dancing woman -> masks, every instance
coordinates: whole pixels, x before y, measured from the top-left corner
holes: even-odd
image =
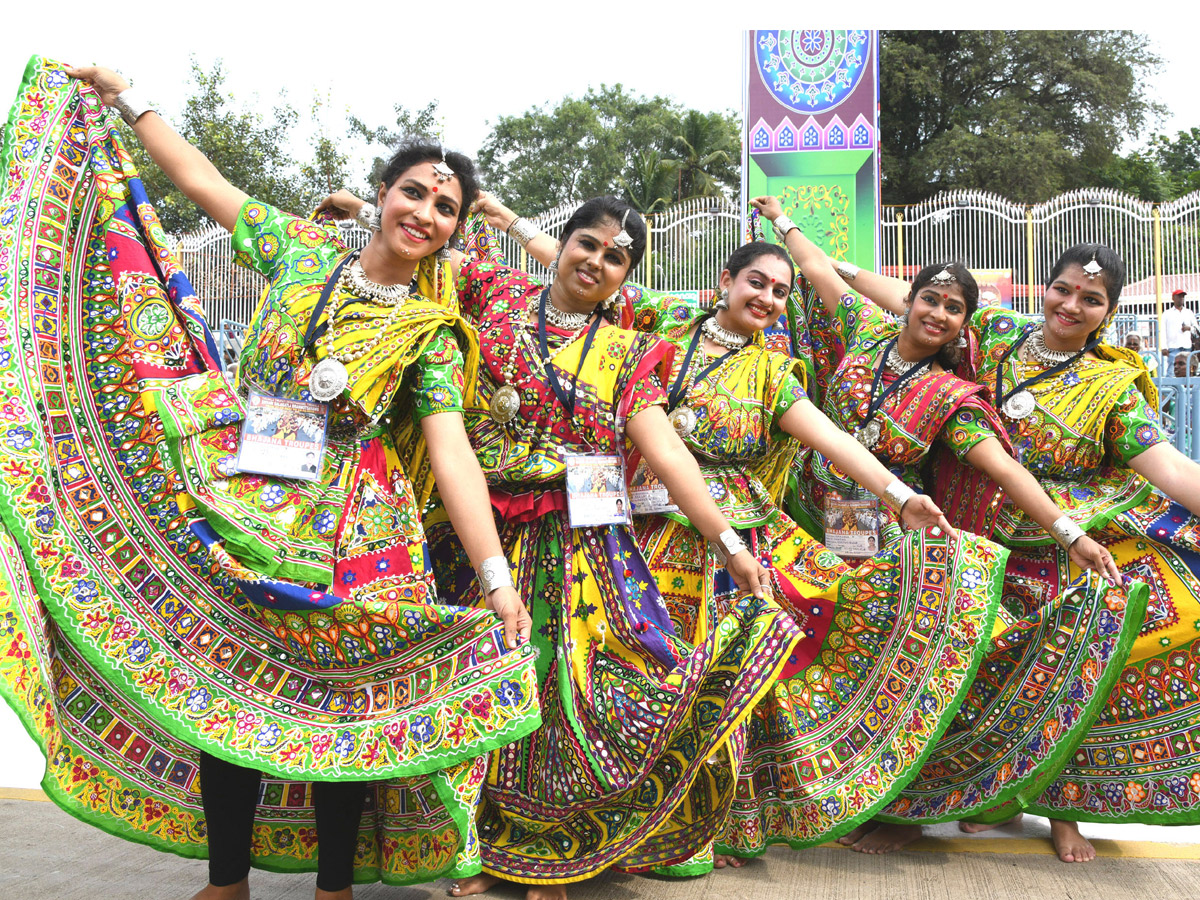
[[[1121,572],[1148,585],[1152,602],[1115,684],[1085,737],[1027,809],[1051,817],[1056,848],[1064,861],[1087,861],[1096,851],[1079,833],[1076,821],[1192,824],[1200,820],[1200,750],[1168,736],[1188,733],[1200,723],[1197,631],[1200,621],[1200,468],[1174,448],[1156,420],[1157,392],[1136,352],[1107,345],[1102,338],[1117,308],[1126,273],[1121,257],[1102,244],[1080,244],[1064,252],[1051,271],[1040,317],[1000,309],[981,310],[970,322],[979,347],[969,361],[973,378],[992,386],[1015,448],[1051,495],[1110,550]],[[1071,574],[1042,531],[1016,510],[1004,510],[998,519],[996,537],[1013,548],[1013,558],[1027,571],[1047,572],[1061,582]],[[993,821],[1020,811],[1020,804],[1010,804],[987,817]],[[873,283],[887,292],[886,280]]]
[[[720,276],[720,302],[714,315],[678,298],[627,288],[636,328],[661,334],[676,350],[666,383],[672,420],[700,466],[710,493],[765,565],[772,585],[806,633],[780,680],[754,710],[733,805],[717,839],[718,862],[761,853],[773,842],[807,847],[846,832],[881,808],[915,771],[959,703],[987,643],[1005,558],[991,543],[964,534],[954,541],[936,533],[913,533],[855,571],[789,519],[777,506],[791,461],[801,443],[818,447],[896,508],[915,527],[946,523],[927,498],[906,489],[856,441],[832,424],[804,395],[797,361],[762,346],[762,330],[780,316],[795,279],[791,262],[780,247],[754,242],[735,251]],[[678,632],[700,644],[735,596],[728,578],[684,513],[667,512],[642,518],[638,538]],[[547,264],[558,249],[552,237],[537,234],[491,197],[480,201],[494,226],[519,234],[532,256]],[[710,865],[702,858],[669,869],[676,874],[696,874]],[[817,774],[805,767],[815,757],[829,760]],[[892,688],[900,682],[908,687],[898,695]]]
[[[825,408],[845,427],[858,430],[883,460],[919,482],[923,475],[917,467],[932,458],[936,495],[954,524],[986,530],[1013,510],[1059,535],[1069,561],[1120,583],[1108,550],[1070,525],[1060,510],[1073,510],[1058,491],[1048,491],[1008,454],[1008,434],[986,400],[986,391],[945,371],[956,362],[955,342],[968,346],[966,327],[978,299],[974,282],[965,268],[954,264],[925,267],[904,294],[902,325],[889,322],[875,305],[850,293],[835,267],[784,217],[777,201],[764,197],[754,203],[785,232],[788,248],[805,272],[810,287],[808,321],[825,390]],[[1140,591],[1127,599],[1115,591],[1068,590],[1070,578],[1045,580],[1018,567],[1009,559],[1009,579],[993,648],[957,718],[922,771],[887,815],[904,812],[907,823],[975,815],[1024,790],[1059,763],[1073,741],[1081,740],[1089,720],[1117,676],[1122,649],[1132,640],[1135,617],[1125,617],[1127,604],[1135,612],[1143,600]],[[891,824],[852,835],[858,848],[872,853],[893,850],[920,835],[919,826]],[[836,469],[815,455],[809,464],[808,500],[847,485]],[[887,391],[901,379],[887,371],[889,351],[899,352],[895,368],[927,368],[907,385]],[[1042,660],[1037,653],[1038,641],[1066,636],[1072,638],[1062,651]],[[899,298],[899,283],[891,279],[886,286],[889,296]],[[987,732],[990,723],[1024,723]],[[838,265],[849,277],[859,274],[852,266]],[[1050,664],[1059,675],[1051,681],[1044,676]],[[1034,711],[1026,708],[1030,696],[1039,698]],[[871,422],[879,423],[878,434],[868,430]]]
[[[589,877],[614,864],[642,868],[685,860],[713,839],[731,799],[744,721],[803,635],[789,616],[762,594],[767,574],[710,495],[695,461],[667,421],[663,384],[672,349],[652,336],[615,327],[610,320],[621,286],[646,249],[646,227],[635,211],[615,198],[593,198],[566,222],[551,284],[490,262],[464,262],[458,283],[463,312],[478,327],[482,357],[476,407],[467,411],[468,432],[488,477],[501,535],[533,617],[544,725],[534,735],[492,757],[479,824],[487,876],[457,884],[451,892],[459,896],[485,891],[497,877],[530,884],[529,897],[564,896],[564,884]],[[622,490],[626,438],[661,477],[699,532],[719,546],[739,590],[727,613],[694,645],[677,634],[624,514],[579,505],[572,469],[585,464],[593,481],[603,469]],[[459,578],[442,593],[465,605],[477,595],[468,579]],[[439,564],[457,555],[453,540],[436,541]],[[357,213],[353,199],[339,193],[334,204]]]
[[[30,316],[26,283],[5,280],[18,329],[39,330],[61,296],[61,351],[43,338],[41,352],[70,366],[31,365],[33,396],[49,397],[47,427],[83,453],[50,455],[64,493],[10,494],[3,523],[42,566],[33,576],[55,626],[46,632],[61,660],[50,716],[45,693],[17,697],[48,751],[48,784],[64,805],[111,831],[192,856],[209,854],[210,882],[197,897],[247,897],[249,868],[318,869],[316,897],[350,897],[353,879],[422,880],[479,867],[472,821],[483,754],[536,728],[533,679],[527,615],[512,586],[493,574],[486,602],[501,614],[437,606],[418,513],[435,477],[472,562],[504,568],[484,481],[461,421],[463,375],[475,365],[473,337],[454,312],[449,273],[434,256],[464,215],[476,191],[470,161],[424,145],[397,153],[385,177],[382,229],[360,255],[349,255],[324,231],[243,195],[107,69],[62,67],[35,58],[4,144],[19,191],[52,200],[32,219],[39,243],[22,251],[39,266],[70,258],[69,281],[40,273]],[[234,234],[235,256],[271,283],[247,336],[237,388],[226,383],[189,287],[161,242],[161,230],[101,104],[118,107],[157,164],[188,197]],[[389,815],[406,792],[420,794],[431,811],[423,824]],[[376,795],[366,843],[359,840],[367,781],[401,778]],[[29,166],[34,143],[57,163],[46,170]],[[36,107],[35,137],[23,142],[24,109]],[[273,451],[251,458],[251,443],[274,433]],[[424,861],[412,852],[433,836],[442,846]],[[10,453],[3,465],[10,474],[26,463]],[[52,583],[45,561],[66,558]]]

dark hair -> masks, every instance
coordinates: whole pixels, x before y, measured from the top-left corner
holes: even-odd
[[[479,180],[474,164],[466,155],[453,151],[447,151],[438,143],[421,139],[411,139],[401,143],[387,163],[381,175],[381,181],[386,188],[390,188],[399,177],[413,167],[425,162],[441,162],[443,158],[458,178],[462,193],[462,202],[458,215],[458,223],[465,221],[472,205],[479,195]]]
[[[932,283],[935,276],[947,269],[960,287],[966,307],[966,313],[964,319],[964,329],[978,307],[979,289],[976,280],[965,264],[960,261],[950,261],[930,264],[920,270],[912,283],[909,295],[906,302],[911,306],[920,291]],[[953,345],[956,341],[951,341],[941,347],[937,355],[938,360],[946,369],[954,369],[962,359],[961,349]]]
[[[723,268],[729,272],[732,277],[736,278],[739,272],[763,256],[775,256],[786,263],[790,273],[789,292],[795,285],[795,268],[790,256],[784,248],[778,245],[762,241],[752,241],[739,247],[730,255]]]
[[[647,231],[644,221],[635,209],[625,201],[613,196],[602,196],[590,199],[581,205],[571,216],[564,225],[560,238],[561,243],[565,244],[575,230],[590,227],[610,220],[619,226],[624,218],[624,228],[633,239],[633,243],[627,250],[630,257],[629,271],[632,271],[640,262],[645,252],[647,241]]]
[[[1047,289],[1058,278],[1067,266],[1074,264],[1084,267],[1094,260],[1102,269],[1100,276],[1104,284],[1109,303],[1110,314],[1116,307],[1125,282],[1126,274],[1125,266],[1120,256],[1107,246],[1096,243],[1084,243],[1073,246],[1062,253],[1055,264],[1046,283]]]

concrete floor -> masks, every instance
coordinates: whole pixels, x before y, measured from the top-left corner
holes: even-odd
[[[828,846],[800,852],[777,847],[740,870],[726,870],[696,879],[666,879],[610,874],[570,887],[571,900],[808,900],[972,900],[990,898],[1021,900],[1192,900],[1200,896],[1200,827],[1085,826],[1085,834],[1097,839],[1099,858],[1090,864],[1062,864],[1050,853],[1046,820],[1027,817],[1023,825],[979,836],[962,836],[953,825],[936,826],[915,848],[886,857],[872,857]],[[91,900],[116,897],[143,900],[187,900],[205,881],[205,862],[182,859],[117,839],[76,820],[31,791],[17,794],[32,799],[0,799],[0,899]],[[253,900],[305,900],[313,896],[313,876],[252,873]],[[367,885],[356,888],[356,900],[426,900],[447,897],[445,881],[413,888]],[[505,884],[488,894],[498,900],[521,900],[523,889]]]

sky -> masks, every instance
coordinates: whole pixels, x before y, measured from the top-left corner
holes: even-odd
[[[195,4],[162,4],[135,0],[103,7],[69,2],[53,4],[53,26],[30,13],[26,4],[0,18],[6,36],[0,58],[0,93],[13,96],[28,57],[35,53],[77,64],[98,63],[120,70],[169,116],[179,113],[188,94],[191,54],[207,69],[221,58],[236,101],[267,111],[283,92],[305,119],[315,96],[324,101],[324,128],[333,135],[343,128],[347,108],[369,124],[393,124],[395,102],[415,110],[438,99],[448,146],[473,154],[487,136],[490,122],[601,84],[620,83],[640,94],[668,96],[686,106],[708,111],[740,109],[743,28],[778,24],[780,4],[737,4],[742,13],[721,12],[720,18],[695,14],[702,7],[678,2],[601,2],[443,4],[413,17],[396,11],[417,5],[370,3],[351,6],[332,23],[309,15],[276,16],[262,10],[267,6],[218,0]],[[1173,113],[1154,130],[1169,132],[1200,125],[1200,91],[1195,91],[1194,35],[1150,4],[1139,4],[1136,19],[1129,5],[1088,4],[1087,23],[1075,11],[1044,14],[1045,2],[1005,0],[1002,20],[989,21],[938,0],[919,6],[863,0],[844,21],[800,22],[825,27],[1128,27],[1148,34],[1167,63],[1149,88]],[[293,133],[294,155],[301,157],[315,126],[304,120]],[[352,155],[369,160],[365,145],[351,144]],[[993,6],[982,15],[1000,19]],[[179,10],[168,23],[166,10]]]

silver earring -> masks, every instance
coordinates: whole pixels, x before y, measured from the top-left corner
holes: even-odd
[[[729,310],[728,295],[728,289],[722,289],[719,294],[719,298],[714,307],[716,310]]]
[[[556,274],[558,271],[559,261],[557,257],[549,264],[548,269],[549,271]]]
[[[954,347],[962,348],[966,347],[968,342],[966,335],[965,326],[960,332],[954,343]]]
[[[369,229],[373,231],[381,231],[381,206],[374,206],[369,218],[368,223]]]
[[[909,315],[907,311],[897,318],[897,324],[899,324],[902,330],[908,326],[909,320]]]
[[[436,252],[436,256],[438,260],[443,262],[451,260],[451,251],[449,243],[447,243]]]

